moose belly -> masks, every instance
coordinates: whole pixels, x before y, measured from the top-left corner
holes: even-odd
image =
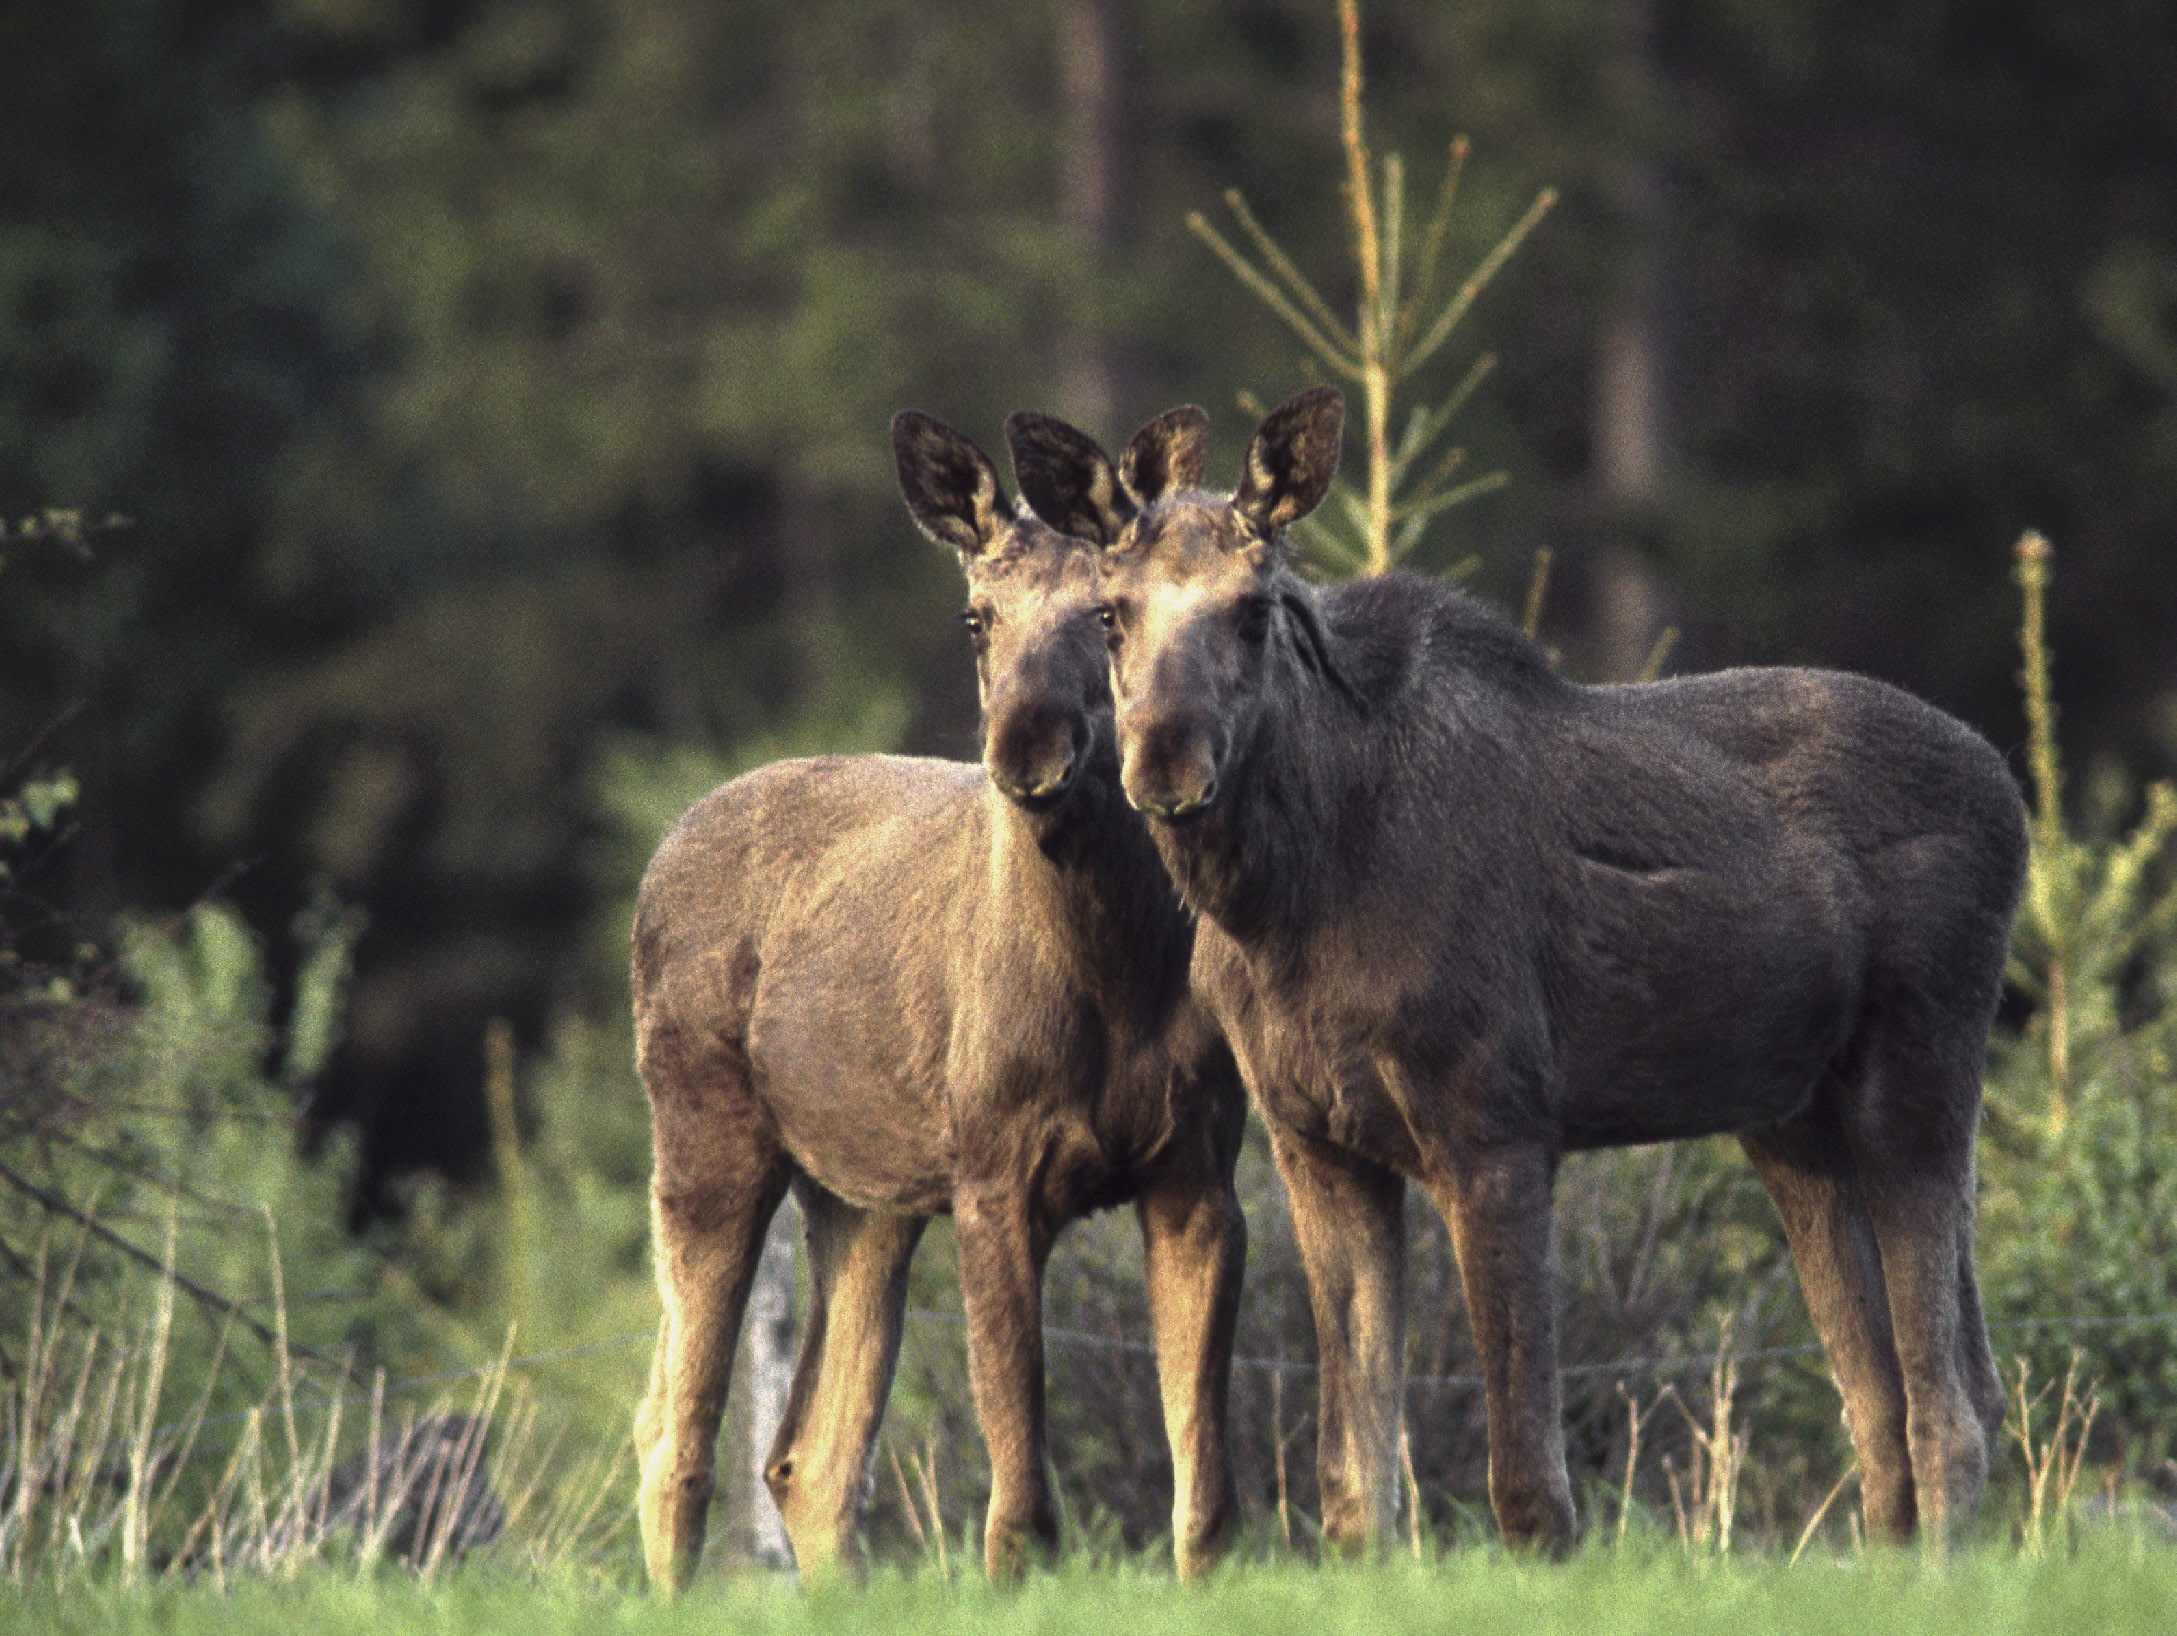
[[[1620,913],[1600,920],[1598,932],[1574,946],[1558,1001],[1559,1118],[1567,1148],[1622,1145],[1740,1131],[1789,1117],[1803,1107],[1845,1039],[1856,1004],[1861,956],[1838,904],[1822,896],[1751,882],[1691,878],[1647,877],[1622,890]]]
[[[950,1019],[942,994],[916,982],[917,970],[873,941],[838,937],[822,947],[820,961],[804,946],[786,944],[765,972],[752,1010],[748,1039],[751,1076],[782,1145],[797,1167],[838,1197],[867,1208],[926,1213],[949,1208],[955,1159],[945,1092],[945,1065]]]

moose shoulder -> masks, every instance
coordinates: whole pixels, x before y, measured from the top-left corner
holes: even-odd
[[[632,971],[638,1062],[654,1112],[654,1241],[665,1319],[638,1427],[643,1545],[654,1582],[678,1589],[700,1556],[733,1349],[767,1224],[791,1186],[806,1222],[812,1296],[794,1381],[764,1472],[805,1572],[859,1554],[857,1528],[875,1439],[898,1354],[908,1261],[931,1213],[955,1215],[972,1389],[992,1461],[986,1562],[1000,1576],[1057,1538],[1045,1447],[1040,1287],[1057,1231],[1088,1209],[1136,1202],[1174,1471],[1174,1549],[1183,1575],[1208,1565],[1237,1516],[1224,1428],[1245,1226],[1231,1185],[1246,1103],[1229,1049],[1187,987],[1192,934],[1140,820],[1121,799],[1092,553],[1003,503],[992,465],[965,437],[910,413],[893,426],[901,483],[918,524],[961,554],[984,713],[983,765],[875,755],[782,762],[739,777],[692,807],[652,859],[634,917]]]
[[[1626,688],[1570,684],[1510,623],[1456,592],[1402,575],[1319,591],[1291,570],[1280,531],[1319,502],[1337,465],[1341,403],[1321,388],[1275,410],[1256,433],[1232,496],[1139,479],[1164,469],[1147,427],[1118,465],[1062,422],[1016,416],[1013,438],[1024,492],[1044,517],[1099,544],[1124,784],[1186,900],[1202,914],[1195,983],[1226,1029],[1272,1135],[1309,1277],[1323,1364],[1319,1456],[1326,1529],[1351,1544],[1384,1534],[1393,1516],[1401,1322],[1398,1198],[1407,1179],[1424,1186],[1451,1228],[1488,1393],[1491,1500],[1508,1539],[1564,1541],[1575,1528],[1559,1418],[1549,1261],[1549,1194],[1564,1150],[1734,1131],[1775,1199],[1851,1421],[1871,1530],[1962,1527],[1977,1505],[2003,1403],[1973,1278],[1972,1174],[1982,1063],[2026,852],[2022,804],[2000,756],[1966,727],[1883,683],[1813,670],[1746,670]]]

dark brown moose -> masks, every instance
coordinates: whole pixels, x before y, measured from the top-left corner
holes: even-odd
[[[1074,1217],[1130,1199],[1137,1203],[1174,1479],[1174,1546],[1183,1576],[1209,1565],[1236,1517],[1226,1431],[1228,1378],[1246,1230],[1231,1182],[1247,1104],[1229,1049],[1187,988],[1192,932],[1139,818],[1121,799],[1093,551],[1004,504],[990,461],[938,421],[905,412],[893,425],[901,487],[919,526],[961,556],[984,713],[984,765],[887,756],[833,756],[776,763],[732,780],[685,814],[648,867],[634,920],[632,969],[638,1057],[655,1122],[654,1240],[665,1318],[637,1431],[645,1556],[654,1584],[677,1591],[698,1562],[714,1480],[715,1447],[737,1336],[766,1226],[791,1185],[805,1217],[812,1299],[789,1401],[765,1470],[804,1573],[860,1560],[859,1513],[900,1340],[909,1259],[930,1214],[953,1212],[974,1397],[993,1468],[985,1545],[992,1576],[1010,1574],[1058,1532],[1046,1471],[1040,1283],[1054,1235]],[[1178,451],[1185,480],[1199,480],[1200,444]]]
[[[1124,786],[1199,923],[1193,971],[1271,1131],[1309,1281],[1321,1363],[1320,1482],[1326,1533],[1350,1547],[1387,1536],[1401,1408],[1403,1186],[1419,1182],[1449,1225],[1487,1389],[1491,1505],[1507,1541],[1560,1546],[1577,1531],[1564,1454],[1551,1279],[1550,1194],[1563,1152],[1735,1132],[1775,1201],[1845,1404],[1872,1535],[1943,1539],[1973,1518],[2004,1409],[1972,1265],[1974,1147],[1984,1055],[2026,852],[2021,799],[1998,754],[1963,725],[1883,683],[1815,669],[1747,669],[1636,686],[1573,685],[1509,622],[1434,582],[1401,574],[1319,590],[1292,570],[1282,530],[1320,503],[1339,460],[1342,400],[1324,387],[1296,396],[1261,423],[1230,498],[1196,489],[1167,449],[1202,437],[1200,411],[1173,411],[1139,433],[1118,465],[1063,423],[1027,414],[1009,426],[1022,493],[1049,522],[1099,544]]]

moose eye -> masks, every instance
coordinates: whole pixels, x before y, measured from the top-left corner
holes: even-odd
[[[975,609],[971,608],[961,612],[960,619],[962,624],[973,639],[980,641],[986,632],[988,622],[984,614]]]
[[[1115,638],[1119,631],[1119,622],[1116,608],[1108,603],[1097,605],[1094,611],[1097,622],[1107,636]]]

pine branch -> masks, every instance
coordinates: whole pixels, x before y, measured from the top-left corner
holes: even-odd
[[[1345,377],[1358,380],[1361,372],[1265,277],[1222,237],[1199,212],[1189,212],[1186,224],[1216,252],[1234,274],[1289,325],[1319,358]]]
[[[1360,342],[1330,308],[1297,265],[1255,217],[1241,192],[1237,188],[1225,191],[1225,201],[1271,269],[1286,282],[1294,295],[1336,346],[1349,356],[1358,356]]]
[[[1484,289],[1519,245],[1554,205],[1558,197],[1555,189],[1544,188],[1521,218],[1498,242],[1405,362],[1406,369],[1417,368],[1442,345]]]

